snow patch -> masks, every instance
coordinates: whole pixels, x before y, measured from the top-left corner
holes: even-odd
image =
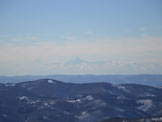
[[[120,89],[124,91],[125,92],[129,93],[130,92],[127,88],[126,90],[126,87],[119,85],[118,84],[118,89]]]
[[[5,118],[8,116],[5,114],[1,115]]]
[[[57,83],[52,80],[48,80],[48,83]]]
[[[84,111],[85,112],[83,112],[78,116],[74,116],[77,118],[81,120],[83,120],[89,117],[89,114],[88,113]]]
[[[66,102],[75,103],[81,103],[81,99],[70,99],[65,101],[68,101]]]
[[[6,83],[5,86],[9,86],[14,87],[15,85],[15,83]]]
[[[141,100],[137,100],[136,103],[141,104],[143,105],[140,106],[136,108],[143,111],[146,111],[150,108],[152,107],[152,100],[148,99],[139,99]]]
[[[115,109],[118,111],[122,112],[126,111],[124,109],[116,107]]]
[[[155,95],[154,94],[146,93],[144,94],[139,96],[142,97],[154,97]]]
[[[100,107],[105,107],[107,104],[103,101],[99,99],[97,100],[95,100],[94,103],[98,109]]]
[[[19,97],[19,100],[26,100],[30,99],[26,96],[23,96]]]
[[[123,100],[127,99],[125,96],[121,95],[116,98],[118,100]]]
[[[86,100],[90,101],[95,99],[90,95],[88,95],[87,97],[86,95]]]
[[[43,116],[43,119],[46,120],[47,118],[47,116]]]
[[[68,111],[64,111],[65,114],[69,115],[70,113]]]
[[[48,103],[46,102],[43,104],[46,106],[48,106]]]
[[[151,119],[151,120],[156,121],[162,121],[162,117],[157,118],[159,117],[154,117],[152,118]]]
[[[100,99],[95,99],[97,100],[94,100],[85,105],[85,107],[93,107],[93,110],[96,109],[104,107],[107,105],[105,102]]]

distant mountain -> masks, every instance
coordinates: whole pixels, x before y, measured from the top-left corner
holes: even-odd
[[[106,119],[111,118],[124,118],[131,119],[146,118],[152,116],[162,116],[162,89],[148,86],[133,84],[129,84],[115,85],[108,83],[101,82],[99,83],[82,83],[84,84],[65,83],[60,81],[49,79],[43,79],[27,82],[23,82],[15,84],[14,83],[0,84],[0,122],[62,122],[99,122]]]
[[[41,79],[47,78],[59,80],[64,82],[79,83],[86,83],[103,82],[108,82],[114,84],[132,84],[132,83],[136,84],[147,85],[157,87],[161,87],[162,85],[162,75],[152,75],[147,74],[143,75],[56,75],[38,76],[33,76],[27,75],[29,76],[16,76],[10,77],[4,76],[0,76],[0,83],[16,83],[25,81],[29,81]],[[80,59],[75,59],[78,60],[79,60]],[[80,61],[76,61],[78,62]]]
[[[70,64],[74,65],[75,64],[88,63],[87,61],[83,60],[78,57],[77,58],[70,60],[64,63],[66,64]]]

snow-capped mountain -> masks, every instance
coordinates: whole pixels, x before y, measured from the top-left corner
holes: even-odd
[[[132,119],[144,118],[152,116],[162,116],[162,89],[148,86],[133,84],[129,84],[115,85],[108,83],[101,82],[99,83],[86,83],[82,84],[66,83],[60,81],[49,79],[43,79],[27,82],[23,82],[15,84],[14,83],[0,84],[0,122],[62,122],[94,122],[116,117]]]

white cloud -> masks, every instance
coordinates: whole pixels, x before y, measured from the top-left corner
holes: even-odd
[[[96,40],[92,42],[90,41],[82,41],[84,42],[78,41],[67,41],[63,43],[58,43],[50,41],[41,41],[38,43],[33,43],[30,45],[19,45],[10,43],[0,47],[0,74],[31,74],[40,74],[67,73],[71,74],[76,73],[80,74],[81,73],[85,74],[88,73],[97,73],[101,74],[116,73],[127,73],[131,72],[133,73],[146,72],[149,70],[153,73],[161,73],[162,70],[159,70],[162,64],[162,37],[156,38],[146,36],[143,37],[138,39],[132,39],[110,40]],[[85,63],[72,65],[74,64],[65,65],[64,62],[74,57],[81,57],[85,59],[91,59],[101,61],[105,61],[107,62],[100,65]],[[112,61],[111,63],[106,61]],[[3,72],[5,68],[6,72]]]

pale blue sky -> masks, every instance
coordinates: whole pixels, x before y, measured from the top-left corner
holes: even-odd
[[[0,0],[0,75],[13,75],[36,74],[53,74],[57,73],[62,74],[123,74],[158,73],[162,73],[162,0]],[[79,64],[65,64],[71,60],[75,59],[76,57],[80,57],[83,61]],[[104,62],[101,67],[96,62]],[[70,71],[69,69],[74,69]]]
[[[7,35],[36,34],[40,34],[44,35],[45,34],[60,35],[70,33],[77,34],[82,36],[86,36],[81,33],[92,31],[99,36],[126,37],[128,36],[132,37],[140,36],[141,32],[140,28],[146,28],[147,32],[146,33],[153,36],[161,35],[162,33],[162,0],[46,0],[48,1],[42,0],[0,0],[0,15],[1,19],[0,20],[1,24],[0,33],[2,35]]]

